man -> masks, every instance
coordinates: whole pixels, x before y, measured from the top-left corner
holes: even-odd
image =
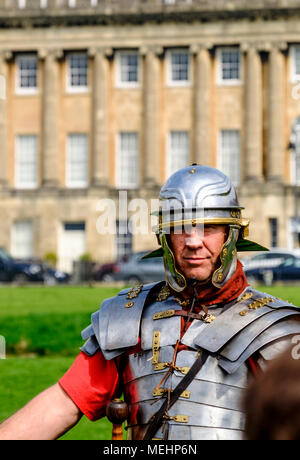
[[[263,247],[246,239],[249,221],[242,217],[234,188],[226,176],[214,168],[193,165],[173,173],[161,190],[160,199],[159,223],[156,231],[160,248],[147,256],[163,256],[167,281],[123,290],[115,297],[104,301],[99,311],[93,314],[91,324],[81,334],[86,341],[73,365],[56,385],[37,396],[26,406],[0,426],[0,438],[54,439],[74,425],[83,413],[92,421],[104,416],[107,403],[124,392],[128,406],[127,439],[243,439],[244,418],[241,406],[242,395],[250,375],[256,374],[267,361],[274,358],[278,351],[290,345],[291,337],[300,332],[299,309],[288,303],[252,289],[248,284],[241,265],[237,258],[237,250],[266,250]]]

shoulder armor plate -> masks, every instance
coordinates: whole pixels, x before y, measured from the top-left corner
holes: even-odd
[[[211,324],[207,324],[205,328],[202,328],[194,340],[195,344],[201,348],[205,349],[214,354],[218,354],[220,358],[219,365],[229,373],[234,372],[242,363],[263,346],[281,337],[296,333],[300,333],[300,322],[295,320],[295,318],[287,319],[292,316],[300,315],[300,308],[268,294],[253,290],[252,288],[248,288],[242,297],[231,307],[215,319]]]
[[[121,354],[129,347],[136,345],[138,342],[142,312],[148,295],[155,289],[166,282],[159,282],[120,291],[117,296],[107,299],[103,302],[99,310],[92,314],[91,321],[91,325],[82,331],[82,338],[88,340],[81,349],[88,354],[96,347],[91,347],[91,338],[94,337],[96,341],[93,338],[93,344],[98,344],[98,348],[100,347],[106,359],[112,359]]]

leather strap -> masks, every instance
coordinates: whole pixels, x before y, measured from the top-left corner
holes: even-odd
[[[173,316],[179,316],[188,317],[194,319],[203,320],[204,316],[205,318],[205,314],[204,312],[200,313],[189,313],[188,311],[184,310],[175,310]]]
[[[204,364],[209,355],[206,350],[201,350],[200,354],[189,371],[182,379],[172,392],[169,401],[166,399],[157,413],[153,415],[145,433],[143,440],[151,440],[164,421],[165,412],[171,408],[177,400],[181,394],[188,386],[192,381],[196,375],[200,370]]]

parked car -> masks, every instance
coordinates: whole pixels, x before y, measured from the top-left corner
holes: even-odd
[[[16,269],[14,261],[10,255],[2,248],[0,248],[0,281],[7,282],[8,282],[12,281],[16,273]]]
[[[272,285],[273,283],[278,281],[285,282],[291,282],[300,281],[300,258],[293,255],[288,256],[290,257],[284,259],[279,265],[272,266],[256,267],[245,269],[245,273],[249,283],[261,282],[268,286]]]
[[[39,282],[47,284],[55,284],[69,281],[70,277],[68,274],[52,268],[39,259],[15,259],[4,249],[0,247],[0,281],[9,282],[15,282],[19,284],[22,284],[26,282]]]
[[[128,255],[124,256],[119,260],[118,260],[100,265],[96,265],[94,269],[93,270],[93,279],[96,281],[110,282],[114,280],[114,274],[118,272],[120,268],[120,263],[125,262],[128,260],[129,256]]]
[[[163,261],[162,257],[145,259],[142,259],[142,256],[148,252],[140,252],[132,254],[132,255],[127,262],[123,262],[119,264],[117,273],[114,274],[114,280],[119,281],[124,281],[131,285],[139,282],[143,282],[143,283],[160,281],[164,279],[165,275]]]
[[[296,257],[295,253],[291,251],[278,249],[272,249],[269,251],[264,252],[255,255],[247,259],[243,260],[243,265],[245,270],[257,268],[269,268],[278,266],[286,260],[290,258]]]
[[[67,283],[71,280],[71,275],[67,273],[60,270],[55,269],[45,264],[43,264],[44,276],[43,282],[47,285],[53,285],[58,284]]]

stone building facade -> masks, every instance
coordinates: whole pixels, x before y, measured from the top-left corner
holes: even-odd
[[[244,216],[250,218],[250,237],[266,245],[293,248],[299,246],[298,187],[300,180],[300,1],[242,0],[222,1],[216,0],[2,0],[0,9],[0,245],[17,257],[28,256],[42,257],[49,252],[57,254],[59,268],[70,269],[72,261],[84,253],[90,253],[95,261],[106,262],[128,251],[148,250],[156,246],[154,234],[101,234],[96,227],[102,207],[99,200],[110,198],[115,202],[118,227],[123,228],[128,217],[119,206],[120,191],[127,192],[127,199],[144,198],[150,206],[150,200],[157,198],[160,187],[174,169],[195,162],[220,168],[231,177],[237,187],[240,203],[245,207]]]

